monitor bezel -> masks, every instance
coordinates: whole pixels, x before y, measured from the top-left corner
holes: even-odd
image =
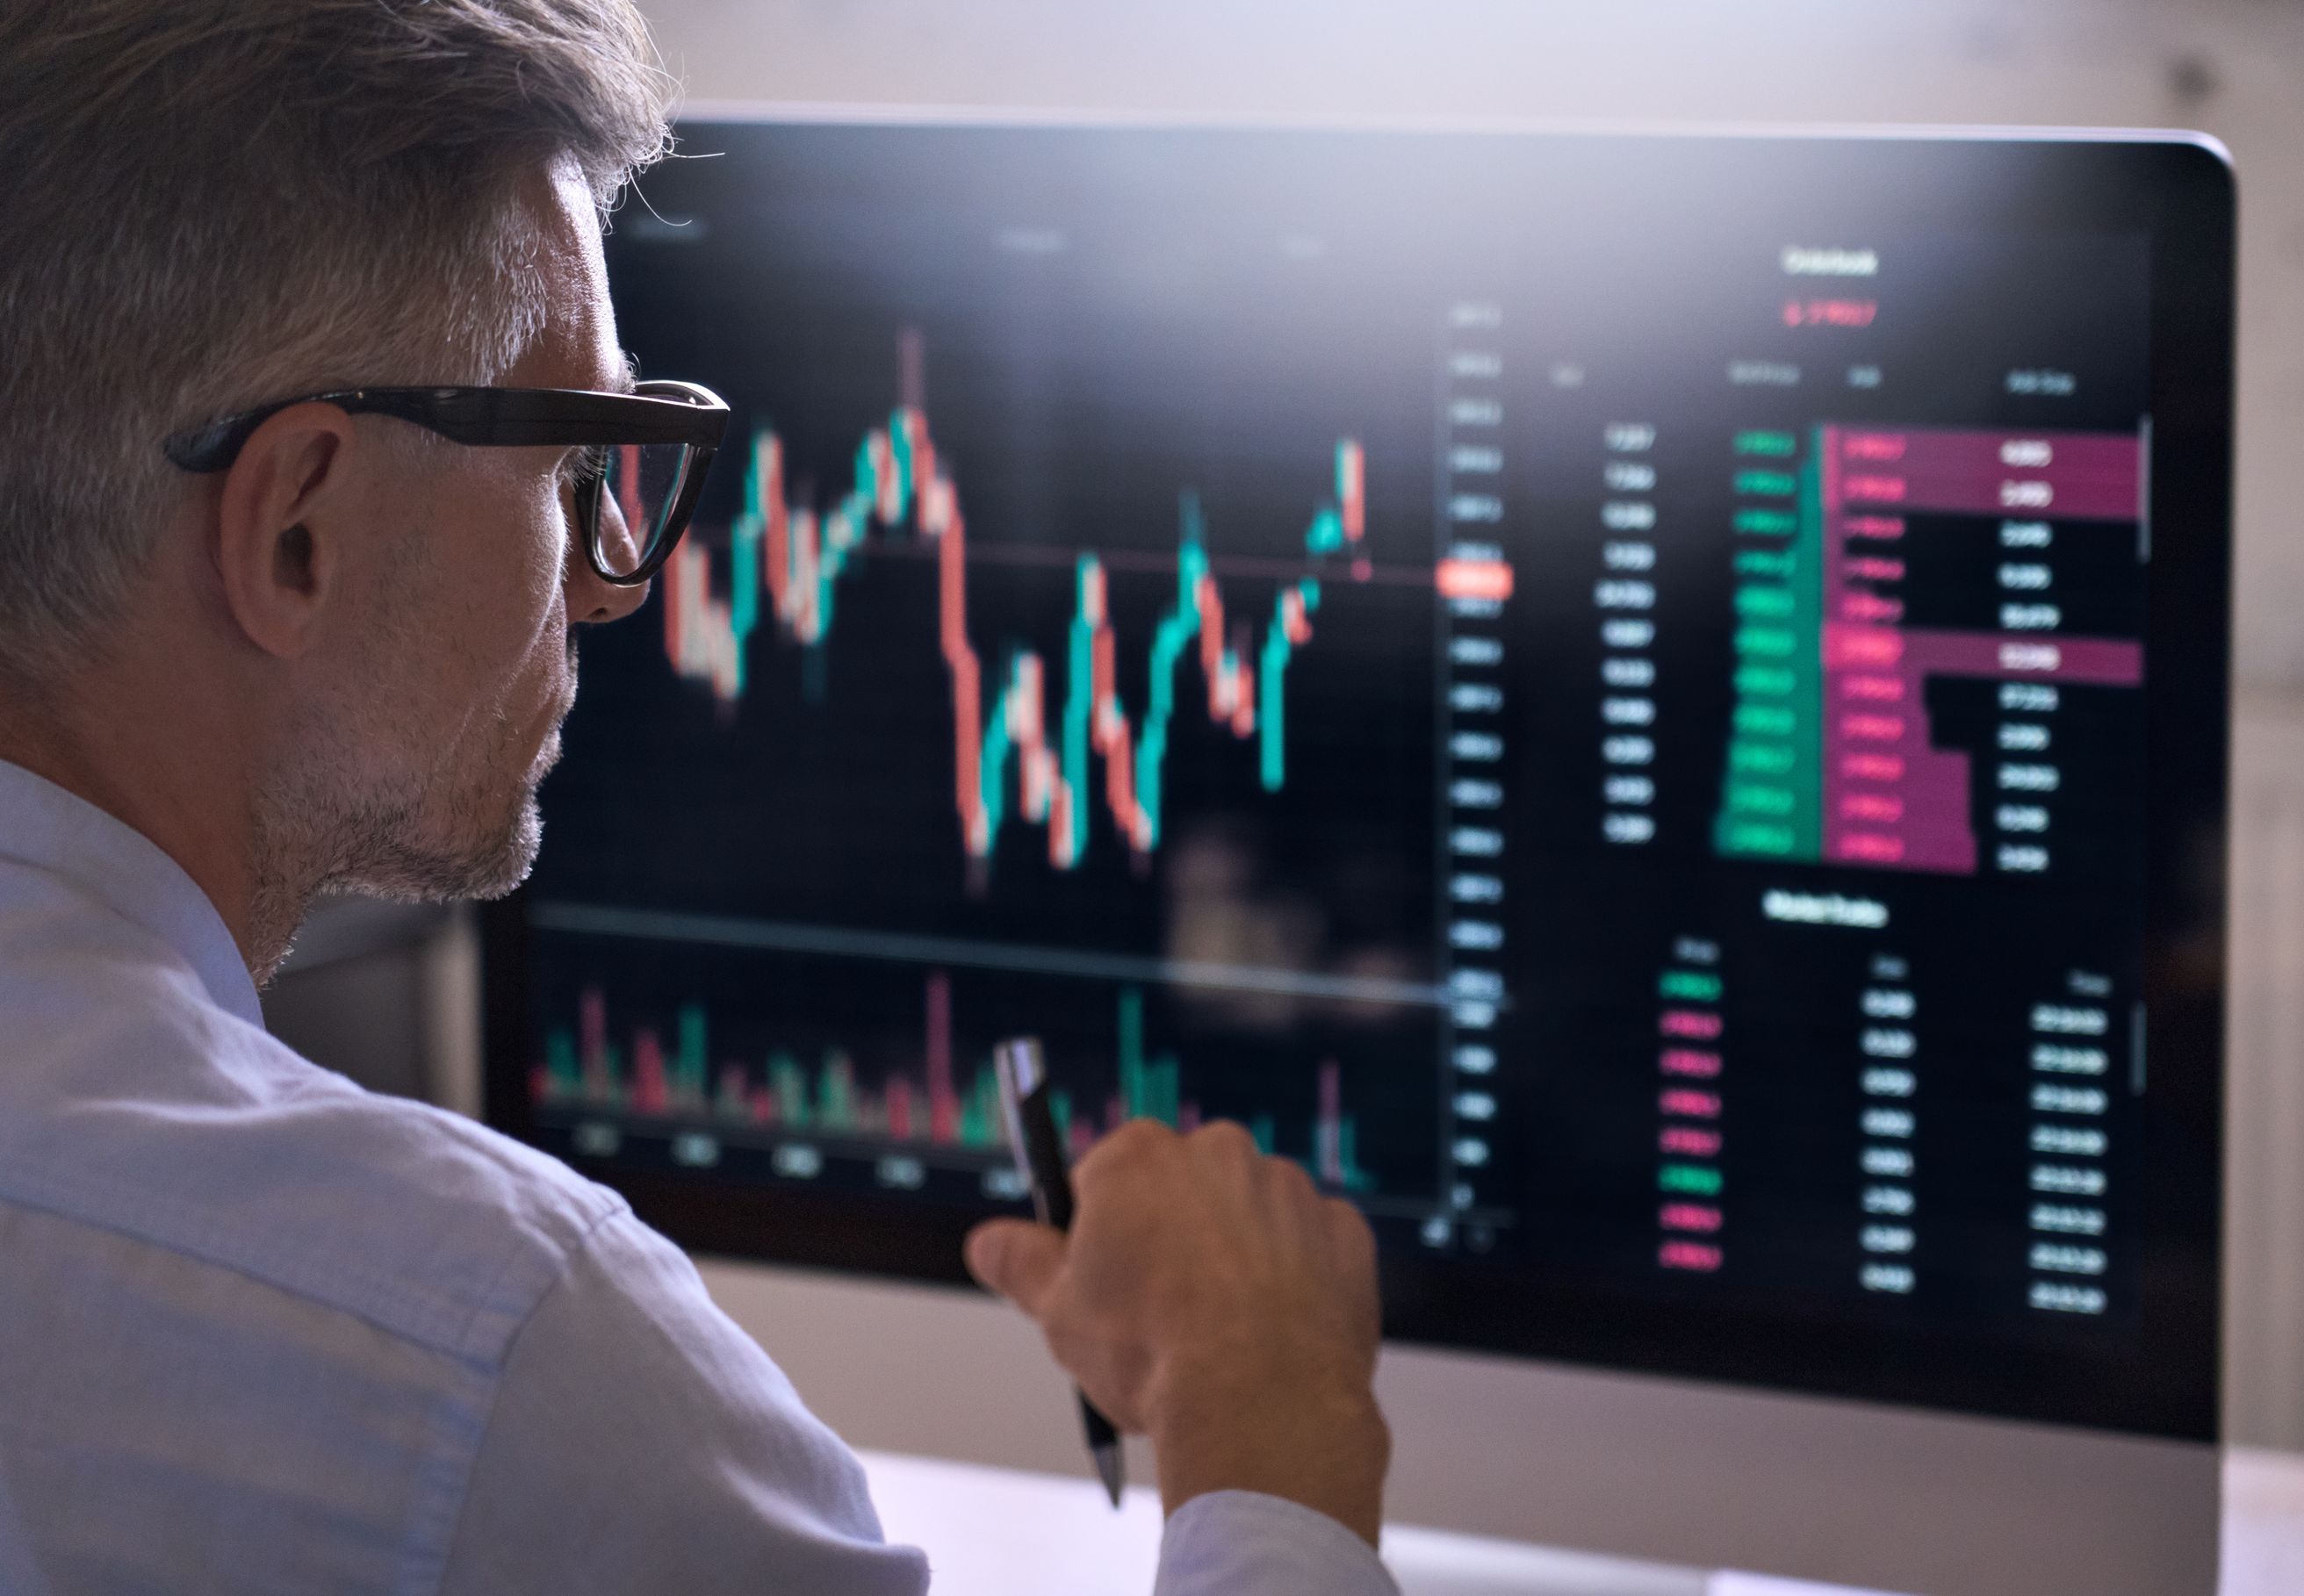
[[[1386,1336],[1403,1341],[1804,1393],[2209,1441],[2219,1433],[2224,910],[2229,735],[2234,189],[2223,149],[2198,135],[2084,130],[1873,129],[1605,130],[1438,123],[1357,125],[1034,114],[860,112],[852,107],[708,108],[682,125],[690,144],[708,142],[712,125],[1074,131],[1081,128],[1366,133],[1570,140],[1768,140],[1909,153],[1988,172],[1998,190],[2053,198],[2058,218],[2143,230],[2150,241],[2151,514],[2156,529],[2147,593],[2147,811],[2144,969],[2154,1110],[2148,1119],[2142,1312],[2131,1355],[2096,1366],[2010,1355],[2001,1338],[1931,1336],[1926,1358],[1887,1357],[1844,1328],[1745,1313],[1693,1336],[1644,1297],[1616,1300],[1526,1278],[1507,1292],[1477,1264],[1403,1252],[1385,1254]],[[623,1191],[641,1217],[693,1250],[927,1282],[966,1284],[959,1245],[974,1214],[895,1197],[782,1186],[745,1186],[576,1156],[576,1168]],[[486,1119],[523,1141],[538,1136],[528,1098],[530,1023],[528,922],[518,893],[482,915]],[[2119,1403],[2088,1398],[2106,1376],[2122,1381]]]

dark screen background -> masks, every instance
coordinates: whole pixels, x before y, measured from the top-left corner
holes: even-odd
[[[791,505],[829,511],[857,482],[859,447],[912,401],[966,521],[966,629],[990,707],[1023,653],[1040,660],[1052,739],[1072,684],[1081,554],[1104,566],[1114,699],[1137,740],[1163,690],[1172,696],[1155,847],[1127,845],[1091,756],[1082,856],[1059,866],[1011,764],[988,850],[964,846],[937,540],[913,517],[874,522],[834,582],[818,642],[761,608],[736,694],[674,668],[660,594],[631,622],[589,635],[537,874],[490,942],[495,1117],[613,1183],[690,1243],[950,1279],[958,1228],[1016,1199],[1006,1152],[970,1113],[981,1063],[1001,1035],[1041,1034],[1081,1141],[1114,1110],[1238,1119],[1362,1203],[1386,1245],[1392,1322],[1441,1341],[2189,1434],[2213,1422],[2212,1313],[2215,1058],[2156,1050],[2154,711],[2167,604],[2162,568],[2224,557],[2211,526],[1912,510],[1895,548],[1902,628],[2003,637],[2009,603],[2053,603],[2045,635],[2139,646],[2147,687],[2059,683],[2053,712],[2012,709],[1995,677],[1934,675],[1916,686],[1931,748],[1968,756],[1972,874],[1735,856],[1718,840],[1740,715],[1746,568],[1742,470],[1810,462],[1827,428],[2148,440],[2156,463],[2190,437],[2166,391],[2164,223],[2110,150],[1811,142],[708,124],[617,214],[609,255],[623,337],[646,375],[705,382],[735,410],[695,532],[724,606],[754,435],[775,435]],[[1255,667],[1257,730],[1218,723],[1196,631],[1163,663],[1186,527],[1199,528],[1227,646]],[[1328,553],[1307,547],[1348,438],[1365,461],[1365,538]],[[1317,595],[1274,694],[1265,671],[1282,594],[1309,581]],[[1500,607],[1443,592],[1449,561],[1511,571]],[[1787,247],[1869,251],[1863,275],[1787,274]],[[1785,916],[1771,894],[1858,906],[1849,925]],[[2053,764],[2047,796],[1996,786],[2005,764]],[[2096,1050],[2093,1074],[2039,1067],[2041,1046]],[[1259,764],[1275,700],[1285,715],[1283,780]],[[1710,1077],[1660,1074],[1668,1049],[1713,1056]],[[2008,547],[2007,520],[2047,523],[2047,548]],[[1741,453],[1754,433],[1791,440],[1789,456]]]

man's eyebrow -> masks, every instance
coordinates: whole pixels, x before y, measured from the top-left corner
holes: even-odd
[[[621,364],[608,383],[606,391],[629,395],[637,388],[639,364],[637,357],[629,351],[624,351]]]

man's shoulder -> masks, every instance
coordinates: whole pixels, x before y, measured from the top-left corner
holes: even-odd
[[[299,1294],[453,1355],[492,1363],[599,1225],[628,1211],[620,1197],[550,1158],[440,1108],[372,1094],[301,1058],[266,1033],[209,1002],[182,965],[104,937],[51,962],[18,945],[0,948],[0,1010],[15,1017],[9,1068],[0,1072],[0,1200],[49,1210]]]

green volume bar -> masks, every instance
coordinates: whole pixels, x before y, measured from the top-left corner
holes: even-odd
[[[707,1103],[707,1015],[701,1004],[682,1006],[678,1014],[678,1050],[672,1065],[669,1094],[673,1103],[686,1110],[702,1110]]]
[[[1816,429],[1805,460],[1786,469],[1798,449],[1793,431],[1740,431],[1732,443],[1739,462],[1732,482],[1740,502],[1733,514],[1733,701],[1715,840],[1716,851],[1728,857],[1813,860],[1821,858],[1823,515],[1819,460],[1821,429]]]
[[[1145,1057],[1142,991],[1131,987],[1121,990],[1120,1005],[1118,1072],[1122,1103],[1127,1117],[1153,1119],[1175,1128],[1180,1121],[1180,1068],[1174,1058],[1166,1055],[1148,1061]]]

